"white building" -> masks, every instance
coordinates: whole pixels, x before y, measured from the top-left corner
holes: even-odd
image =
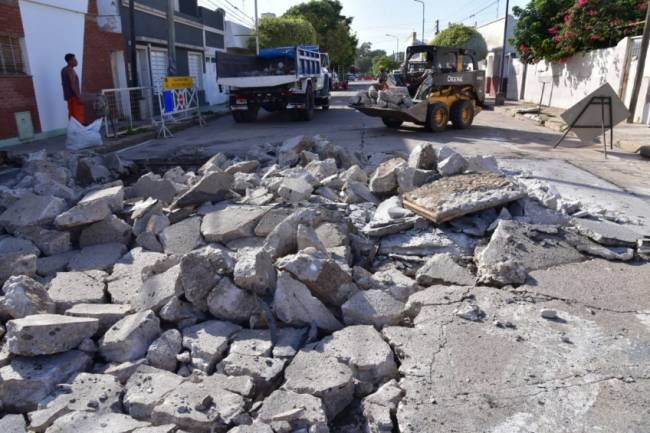
[[[500,79],[501,54],[503,50],[505,17],[504,17],[477,27],[476,29],[483,37],[487,46],[488,54],[485,60],[480,63],[481,69],[486,70],[486,93],[495,96],[498,90]],[[508,28],[506,34],[506,61],[504,67],[504,76],[507,77],[507,85],[508,89],[507,96],[510,99],[517,99],[518,95],[519,83],[516,82],[515,72],[512,66],[513,60],[516,55],[516,49],[509,43],[509,39],[513,37],[517,22],[513,16],[508,16]]]

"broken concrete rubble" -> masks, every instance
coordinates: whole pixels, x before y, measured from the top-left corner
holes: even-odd
[[[108,158],[84,154],[79,179],[72,176],[80,164],[50,162],[41,153],[26,163],[12,187],[0,187],[1,208],[0,223],[10,235],[0,236],[1,275],[8,280],[0,297],[0,413],[20,413],[23,433],[76,433],[85,428],[90,433],[239,433],[414,432],[446,429],[428,420],[444,420],[446,425],[486,425],[500,431],[522,423],[519,418],[507,424],[512,401],[520,411],[551,419],[559,413],[546,394],[580,389],[617,386],[616,395],[626,395],[642,375],[626,372],[626,382],[600,375],[594,344],[610,355],[612,347],[643,347],[647,305],[639,294],[633,306],[592,297],[611,292],[610,287],[580,281],[580,296],[557,281],[565,269],[630,269],[642,275],[644,244],[636,237],[596,220],[571,221],[584,207],[538,184],[532,192],[511,172],[500,173],[495,157],[464,157],[450,149],[421,144],[408,156],[395,153],[356,154],[319,137],[300,137],[281,144],[260,144],[247,158],[217,154],[195,173],[177,166],[165,172],[129,173],[124,182],[114,177],[121,165],[107,174]],[[420,187],[433,193],[437,201],[427,212],[448,212],[439,219],[403,205]],[[504,374],[534,397],[531,406],[521,406],[509,387],[494,388],[494,378]],[[537,360],[562,371],[562,379],[542,375],[534,368]],[[591,266],[580,253],[633,262],[633,266],[603,261]],[[65,198],[54,210],[32,193]],[[622,350],[615,358],[620,365],[637,365],[641,358],[627,359]],[[560,319],[541,320],[542,310],[558,311]],[[15,204],[32,200],[36,216]],[[616,338],[600,328],[616,324]],[[627,288],[608,283],[621,295]],[[502,288],[475,286],[476,282]],[[531,384],[518,384],[521,376]]]

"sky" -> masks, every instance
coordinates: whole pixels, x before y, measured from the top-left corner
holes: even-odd
[[[371,42],[374,49],[382,49],[392,54],[397,48],[397,39],[386,34],[397,36],[400,42],[399,49],[403,51],[408,37],[416,30],[419,40],[422,30],[422,5],[413,0],[341,0],[344,15],[353,17],[352,29],[356,32],[360,42]],[[506,0],[425,0],[425,37],[428,41],[434,36],[435,20],[440,20],[440,30],[444,29],[449,22],[462,22],[467,25],[482,24],[492,21],[505,14]],[[211,8],[220,7],[226,10],[226,19],[252,26],[252,17],[254,17],[254,0],[199,0],[200,5]],[[260,14],[268,12],[280,15],[292,6],[309,0],[258,0],[258,10]],[[510,10],[514,6],[524,6],[529,0],[510,0]]]

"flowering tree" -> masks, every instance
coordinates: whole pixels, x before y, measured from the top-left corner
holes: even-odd
[[[576,53],[614,46],[623,38],[640,34],[643,29],[643,21],[648,5],[647,0],[532,0],[524,10],[516,6],[513,11],[519,22],[511,42],[518,49],[522,62],[535,63],[543,59],[550,61],[564,62]]]

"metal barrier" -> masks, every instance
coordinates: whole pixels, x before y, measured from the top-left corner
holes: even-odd
[[[160,120],[156,121],[158,129],[158,137],[162,136],[166,138],[173,136],[167,125],[171,123],[185,121],[194,117],[197,118],[200,126],[204,126],[205,122],[202,116],[199,102],[198,89],[194,87],[189,87],[185,88],[176,88],[160,91],[157,94],[160,111]]]
[[[155,113],[153,103],[153,89],[149,87],[133,87],[125,88],[105,89],[101,91],[104,101],[104,107],[97,107],[103,109],[103,113],[106,137],[116,137],[120,135],[130,134],[134,131],[142,128],[155,126],[154,119]]]

